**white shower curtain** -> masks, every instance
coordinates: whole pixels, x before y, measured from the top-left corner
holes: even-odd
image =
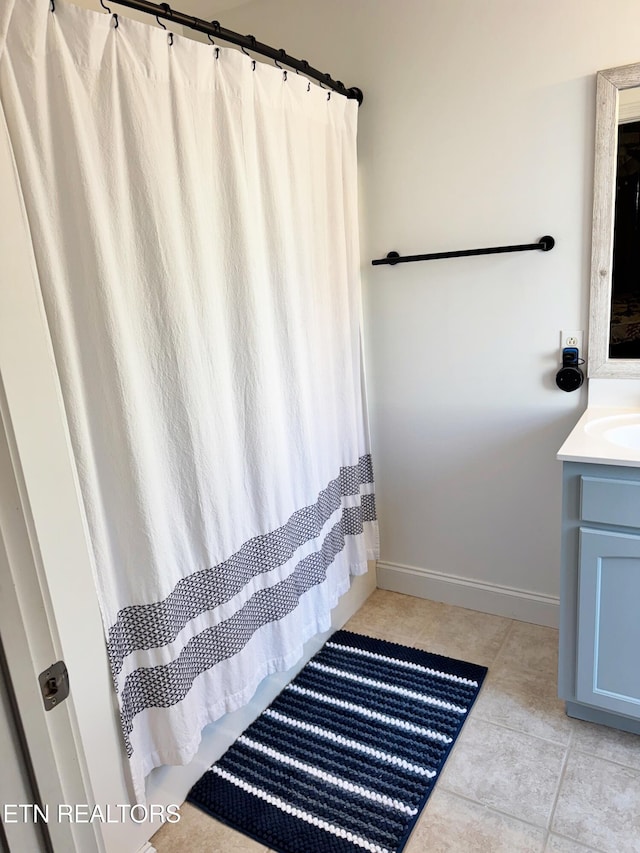
[[[95,577],[136,796],[144,799],[144,778],[156,765],[185,763],[194,756],[204,726],[247,702],[264,676],[295,663],[307,638],[330,627],[330,610],[377,551],[374,493],[365,415],[360,348],[361,315],[356,189],[356,103],[233,50],[205,45],[130,20],[87,11],[57,0],[52,14],[48,0],[4,0],[0,16],[0,98],[25,207],[66,410],[95,561]]]

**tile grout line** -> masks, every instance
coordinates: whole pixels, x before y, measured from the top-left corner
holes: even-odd
[[[545,833],[549,832],[546,827],[520,817],[518,817],[507,811],[501,809],[493,805],[489,805],[480,801],[451,790],[445,787],[443,789],[448,795],[482,808],[488,811],[506,818],[517,823],[520,823]]]
[[[549,744],[550,745],[566,749],[569,749],[569,743],[556,740],[526,731],[523,729],[512,727],[505,723],[495,721],[485,717],[478,717],[477,719],[516,734],[522,734],[526,736],[531,737]]]
[[[537,627],[545,628],[548,626],[539,626],[534,623],[526,622],[516,619],[511,619],[511,624],[499,649],[493,662],[495,665],[503,651],[506,644],[511,635],[514,631],[516,625],[527,625]],[[557,635],[558,633],[558,629],[549,628]],[[545,671],[536,669],[531,671],[540,672]],[[557,661],[556,663],[556,675],[557,673]],[[520,665],[520,669],[525,668]]]
[[[493,666],[499,658],[506,644],[514,629],[515,624],[517,620],[510,619],[510,623],[505,633],[505,635],[494,657],[491,665]]]
[[[589,758],[594,758],[627,770],[629,770],[636,774],[637,774],[640,779],[640,767],[624,764],[623,762],[608,758],[580,747],[576,745],[570,744],[570,748],[573,752],[581,754]]]
[[[599,759],[623,768],[634,771],[640,775],[640,765],[635,766],[600,755],[579,744],[576,738],[579,728],[579,724],[593,725],[598,726],[598,724],[580,720],[577,718],[566,716],[572,723],[570,731],[570,738],[568,748],[573,751],[589,757]],[[640,734],[637,736],[640,742]],[[613,728],[612,731],[618,731]],[[632,735],[634,733],[627,733]]]
[[[544,840],[542,849],[543,853],[547,853],[548,849],[549,842],[551,835],[550,829],[546,828],[545,831]]]
[[[550,745],[568,750],[569,748],[569,742],[563,743],[559,741],[555,741],[520,729],[513,728],[506,724],[501,722],[498,722],[481,716],[476,718],[479,721],[484,722],[513,733],[539,740]]]
[[[570,842],[573,844],[577,844],[585,849],[591,853],[607,853],[604,851],[599,848],[597,848],[583,842],[578,842],[574,839],[559,832],[553,832],[549,831],[549,836],[553,835],[557,837]]]
[[[571,739],[566,748],[560,773],[552,806],[550,810],[547,829],[549,833],[551,833],[556,810],[560,795],[561,788],[564,781],[567,766],[571,752]],[[577,842],[577,839],[570,839]]]

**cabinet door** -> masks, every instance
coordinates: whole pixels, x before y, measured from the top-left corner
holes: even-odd
[[[640,719],[640,535],[625,534],[581,528],[580,533],[579,589],[578,604],[578,649],[576,695],[578,701]]]

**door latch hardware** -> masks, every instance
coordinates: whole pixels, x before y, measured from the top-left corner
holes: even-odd
[[[66,699],[69,694],[69,680],[67,668],[63,661],[58,661],[50,666],[38,676],[41,691],[45,710],[48,711]]]

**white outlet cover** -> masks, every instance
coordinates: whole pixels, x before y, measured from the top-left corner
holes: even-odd
[[[579,351],[579,357],[584,358],[584,353],[583,348],[584,332],[581,330],[563,330],[560,334],[560,348],[561,350],[567,347],[576,346]]]

